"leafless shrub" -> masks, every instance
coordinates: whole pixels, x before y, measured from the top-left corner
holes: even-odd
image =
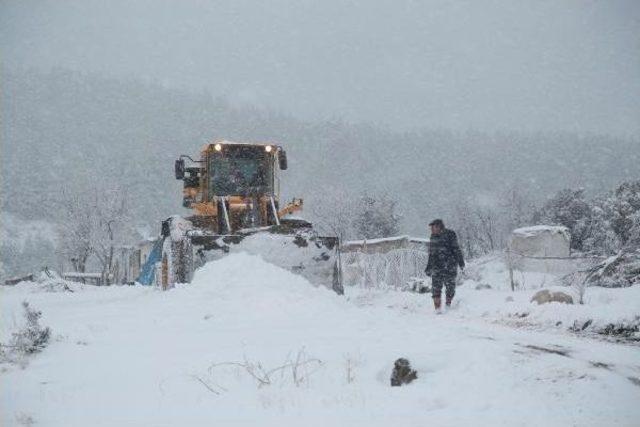
[[[349,384],[353,383],[356,379],[356,370],[360,363],[361,362],[359,357],[354,357],[349,354],[344,354],[345,368],[345,374],[346,382]]]
[[[206,381],[202,378],[200,376],[194,375],[192,377],[201,384],[208,390],[212,393],[216,395],[220,395],[221,393],[222,392],[227,391],[225,388],[220,386],[216,384],[210,384],[212,383]],[[216,390],[217,387],[220,390]]]
[[[257,384],[258,388],[271,385],[275,383],[278,376],[282,380],[290,379],[293,384],[297,387],[308,385],[310,377],[323,365],[322,361],[318,359],[309,357],[304,348],[298,351],[294,357],[288,356],[284,364],[270,369],[263,366],[261,362],[249,360],[245,355],[242,361],[236,362],[225,362],[213,364],[209,368],[209,373],[213,374],[216,369],[226,366],[238,367],[252,378]],[[200,380],[201,384],[204,381]],[[289,373],[290,377],[286,374]]]
[[[15,415],[16,422],[18,425],[25,426],[31,426],[35,424],[35,421],[33,417],[28,414],[21,412]]]
[[[565,276],[561,278],[561,282],[571,287],[574,291],[577,297],[578,304],[584,304],[584,296],[586,292],[586,288],[588,287],[587,275],[583,272],[579,271]]]
[[[25,324],[23,328],[13,333],[11,338],[8,344],[0,344],[0,360],[5,362],[16,363],[24,360],[24,357],[41,351],[47,344],[50,338],[51,333],[50,328],[41,326],[39,322],[42,312],[35,310],[30,307],[28,302],[24,301],[22,304],[24,310]]]

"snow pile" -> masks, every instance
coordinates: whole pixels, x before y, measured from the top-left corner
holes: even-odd
[[[229,252],[233,254],[241,254],[246,253],[260,256],[268,263],[273,264],[300,275],[316,286],[320,285],[330,289],[334,289],[334,282],[335,250],[326,246],[311,232],[299,231],[296,235],[282,234],[267,232],[260,232],[244,237],[240,243],[229,245]],[[214,260],[226,257],[226,254],[216,251],[209,251],[207,255],[209,260]],[[343,290],[337,285],[335,291],[339,293]]]
[[[197,270],[191,285],[179,285],[168,291],[139,286],[85,287],[82,292],[30,292],[26,285],[0,289],[3,326],[19,313],[21,301],[27,299],[42,312],[42,320],[56,335],[49,346],[32,360],[25,370],[10,367],[0,375],[0,424],[11,425],[26,417],[46,426],[89,425],[138,425],[201,426],[238,424],[268,426],[305,425],[360,425],[364,426],[413,425],[588,425],[633,424],[640,416],[637,404],[638,387],[626,377],[637,378],[637,352],[635,348],[511,328],[465,317],[463,307],[439,317],[433,313],[428,296],[404,292],[384,292],[351,288],[342,297],[323,287],[314,287],[302,277],[268,263],[257,256],[237,252]],[[394,360],[406,356],[419,375],[410,386],[390,388],[390,376]],[[464,285],[459,295],[462,302],[482,293]],[[566,352],[566,357],[544,351],[539,348]]]
[[[331,291],[324,288],[314,286],[302,276],[297,275],[264,260],[259,256],[241,252],[223,258],[216,262],[208,263],[194,273],[193,282],[189,285],[182,285],[182,291],[191,292],[193,287],[209,296],[223,299],[236,298],[243,306],[243,310],[253,313],[259,309],[266,309],[270,311],[277,307],[277,315],[288,315],[297,316],[300,312],[290,312],[289,309],[300,310],[300,303],[310,299],[314,303],[309,307],[305,307],[306,314],[311,310],[317,310],[320,314],[324,310],[335,310],[335,305],[343,303],[341,299]]]

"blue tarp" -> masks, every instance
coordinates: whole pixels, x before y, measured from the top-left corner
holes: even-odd
[[[161,261],[163,244],[164,239],[161,238],[156,241],[145,263],[142,267],[141,272],[136,281],[140,284],[148,286],[154,284],[155,272],[155,264]]]

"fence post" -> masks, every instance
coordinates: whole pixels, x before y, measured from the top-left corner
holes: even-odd
[[[513,293],[514,290],[515,292],[515,284],[513,270],[513,264],[512,253],[511,251],[508,247],[506,250],[506,256],[507,266],[509,273],[510,286]]]

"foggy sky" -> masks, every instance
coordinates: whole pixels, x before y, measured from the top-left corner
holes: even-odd
[[[317,120],[329,118],[372,122],[398,129],[423,127],[434,128],[493,130],[563,130],[624,135],[640,133],[640,1],[361,1],[163,1],[157,0],[103,1],[4,1],[0,1],[0,55],[3,69],[59,67],[156,82],[169,86],[211,91],[236,103],[271,108],[306,119]]]

